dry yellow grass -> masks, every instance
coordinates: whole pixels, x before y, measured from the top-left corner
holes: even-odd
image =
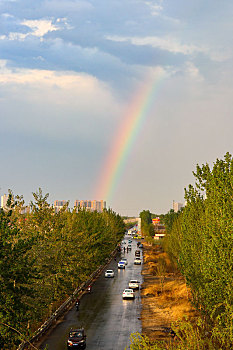
[[[177,321],[186,317],[191,317],[195,316],[195,312],[192,306],[189,298],[190,294],[187,288],[185,281],[182,277],[172,265],[166,253],[162,252],[159,246],[154,247],[144,244],[144,261],[143,270],[144,282],[142,286],[141,297],[142,295],[142,312],[141,316],[143,333],[149,337],[152,340],[160,339],[165,337],[168,335],[161,332],[161,328],[171,326],[172,322]]]

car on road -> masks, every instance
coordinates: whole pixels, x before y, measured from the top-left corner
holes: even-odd
[[[69,337],[67,341],[67,349],[85,349],[86,347],[86,336],[83,328],[79,328],[81,329],[70,330],[69,335]]]
[[[114,271],[112,270],[106,270],[105,273],[105,277],[108,278],[113,278],[114,276]]]
[[[135,252],[135,256],[140,257],[140,250],[136,250]]]
[[[138,257],[136,257],[134,261],[134,265],[141,265],[141,259]]]
[[[125,265],[129,264],[128,263],[127,258],[122,258],[121,261],[125,262]]]
[[[130,239],[129,238],[128,243],[132,243],[132,240]]]
[[[137,280],[130,280],[129,284],[129,288],[134,290],[139,289],[139,284],[141,283]]]
[[[122,298],[125,299],[134,299],[135,297],[135,295],[133,289],[126,289],[123,291]]]
[[[129,243],[127,247],[129,251],[130,250],[132,249],[132,245],[130,244]]]
[[[118,268],[121,269],[125,269],[125,262],[123,261],[119,261],[118,264]]]

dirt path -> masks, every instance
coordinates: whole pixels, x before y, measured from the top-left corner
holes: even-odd
[[[170,337],[169,333],[172,322],[182,319],[185,315],[192,318],[195,314],[193,309],[189,300],[190,296],[183,277],[175,270],[166,254],[161,249],[159,245],[155,246],[151,246],[145,243],[144,246],[144,263],[142,272],[144,279],[141,292],[142,302],[142,311],[141,315],[142,323],[142,331],[151,341]]]

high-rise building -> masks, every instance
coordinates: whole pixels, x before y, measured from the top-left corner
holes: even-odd
[[[67,203],[67,201],[65,200],[56,200],[55,202],[54,200],[54,205],[55,213],[58,213]]]
[[[74,204],[74,207],[78,209],[79,208],[83,209],[84,207],[87,210],[101,212],[106,208],[106,201],[102,200],[99,201],[95,200],[76,200]]]
[[[1,196],[1,208],[5,209],[7,205],[8,197],[8,195],[4,194],[5,195]]]
[[[182,207],[183,209],[183,205],[184,204],[180,203],[173,201],[173,208],[174,212],[178,212]]]

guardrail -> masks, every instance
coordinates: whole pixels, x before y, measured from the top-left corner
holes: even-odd
[[[109,263],[117,253],[118,249],[118,247],[116,247],[114,251],[110,254],[109,258],[106,258],[105,264],[100,266],[96,271],[92,273],[86,281],[80,285],[66,301],[48,318],[36,332],[35,334],[30,340],[22,342],[17,349],[18,350],[23,350],[27,349],[28,346],[33,346],[33,343],[37,341],[41,338],[41,336],[45,334],[51,326],[55,324],[58,318],[62,316],[68,309],[75,300],[76,296],[82,292],[103,270]]]

